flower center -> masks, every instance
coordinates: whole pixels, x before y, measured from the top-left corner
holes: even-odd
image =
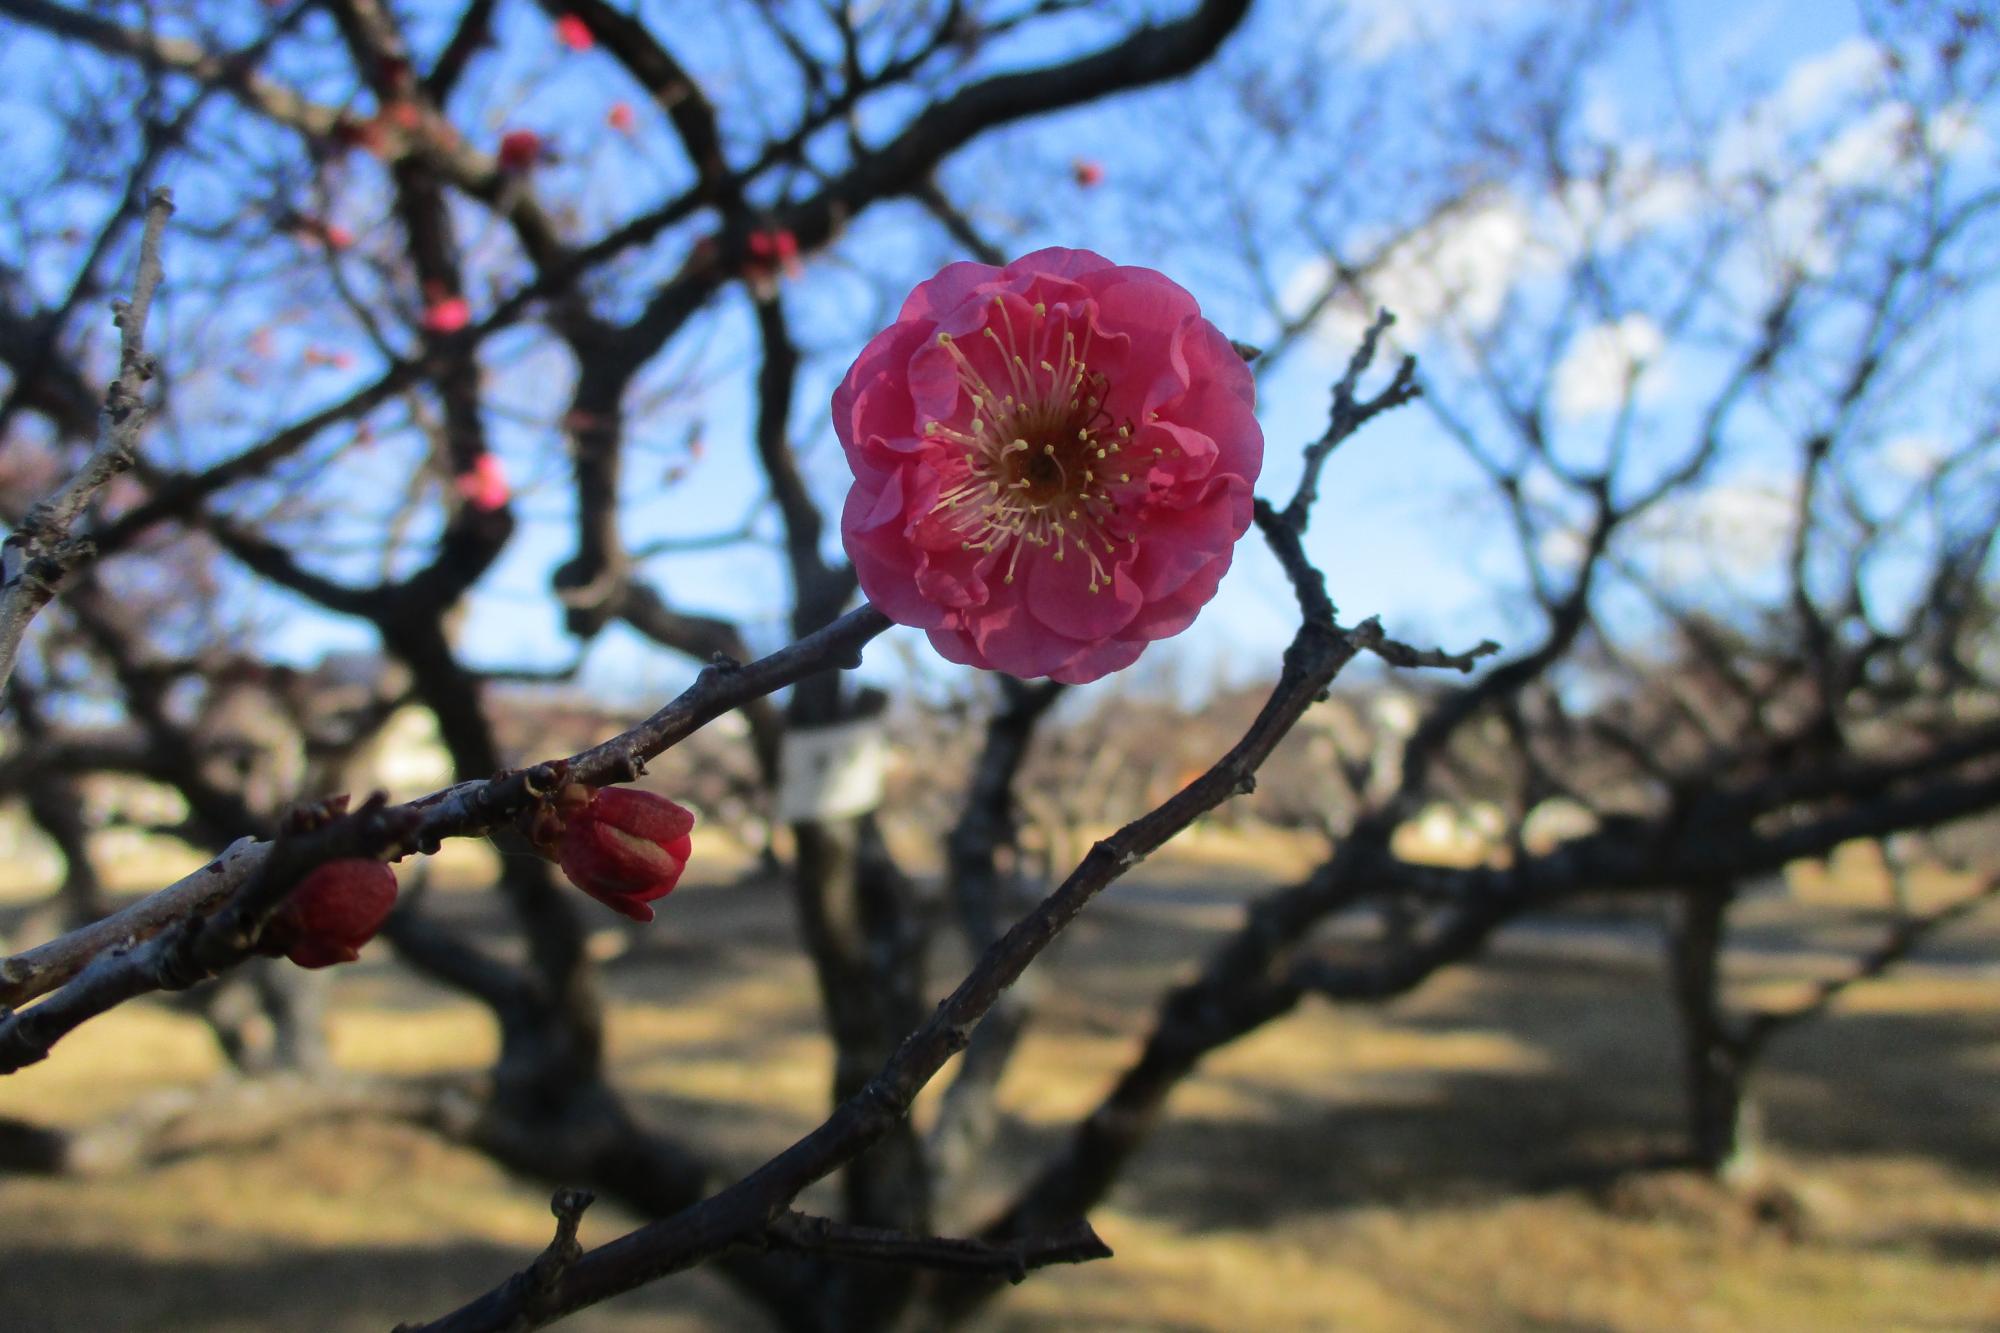
[[[1124,456],[1132,437],[1130,424],[1114,424],[1103,408],[1108,380],[1088,367],[1090,331],[1086,325],[1081,340],[1067,322],[1047,321],[1045,304],[1033,306],[1034,319],[1024,334],[1016,332],[1003,298],[994,297],[999,319],[982,331],[1002,355],[1007,381],[996,387],[946,332],[938,336],[973,407],[966,427],[934,422],[928,435],[948,448],[939,497],[933,509],[961,539],[962,550],[1007,554],[1002,581],[1012,584],[1023,549],[1046,548],[1055,562],[1072,555],[1086,562],[1091,593],[1111,586],[1111,573],[1104,560],[1136,538],[1112,488],[1132,481]]]

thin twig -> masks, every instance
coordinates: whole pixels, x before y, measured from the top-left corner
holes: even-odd
[[[1421,387],[1416,381],[1416,357],[1405,356],[1388,387],[1370,399],[1355,397],[1361,375],[1373,364],[1382,337],[1396,319],[1386,308],[1378,312],[1340,380],[1335,385],[1328,427],[1321,437],[1306,448],[1304,469],[1296,492],[1280,516],[1283,522],[1301,534],[1305,531],[1311,508],[1317,499],[1320,474],[1333,450],[1378,414],[1410,402],[1421,394]]]
[[[583,1214],[596,1199],[591,1191],[566,1186],[555,1190],[549,1206],[557,1221],[555,1234],[548,1246],[529,1267],[509,1280],[506,1288],[525,1310],[535,1310],[553,1293],[561,1277],[583,1252],[577,1236]],[[391,1333],[411,1333],[417,1325],[398,1323]]]
[[[72,526],[112,478],[131,468],[137,459],[136,445],[148,417],[144,391],[155,365],[144,349],[145,324],[162,274],[160,247],[166,221],[173,211],[171,192],[161,187],[149,193],[131,300],[112,304],[120,336],[120,369],[106,393],[97,446],[74,477],[54,496],[31,507],[0,553],[0,687],[11,677],[29,622],[60,593],[63,584],[95,551],[90,540],[72,537]]]
[[[1501,645],[1491,640],[1483,640],[1472,649],[1455,653],[1441,648],[1419,649],[1386,636],[1383,632],[1378,618],[1371,617],[1356,627],[1353,633],[1359,646],[1393,666],[1408,668],[1446,668],[1469,674],[1475,669],[1478,660],[1501,652]]]

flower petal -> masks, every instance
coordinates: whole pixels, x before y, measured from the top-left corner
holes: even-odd
[[[1212,599],[1222,578],[1230,567],[1233,559],[1233,548],[1226,549],[1191,573],[1173,592],[1148,602],[1122,633],[1122,637],[1142,641],[1151,641],[1179,634],[1192,624],[1201,608]]]
[[[982,286],[1000,277],[1003,270],[982,263],[959,261],[948,265],[931,278],[917,285],[906,299],[892,328],[904,326],[912,321],[935,320],[965,304]]]
[[[1007,265],[1004,270],[1008,275],[1032,274],[1071,278],[1118,267],[1114,262],[1097,253],[1088,250],[1050,247],[1021,256]]]
[[[1146,641],[1112,639],[1095,644],[1060,668],[1049,673],[1051,678],[1061,683],[1075,685],[1087,684],[1132,664],[1144,650]]]
[[[1073,639],[1088,641],[1108,638],[1123,629],[1138,611],[1142,600],[1140,588],[1122,568],[1110,567],[1110,583],[1091,588],[1092,566],[1073,545],[1059,561],[1045,548],[1023,562],[1026,578],[1026,601],[1035,619],[1057,633]]]
[[[1019,585],[1001,585],[995,595],[966,627],[986,666],[1024,679],[1052,675],[1085,650],[1088,644],[1052,631],[1035,617],[1019,596]]]

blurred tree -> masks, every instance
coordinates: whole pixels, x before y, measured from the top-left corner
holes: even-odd
[[[1602,5],[1512,14],[1435,36],[1381,77],[1427,111],[1381,134],[1381,84],[1351,95],[1303,79],[1331,50],[1300,43],[1300,81],[1247,65],[1229,89],[1240,111],[1195,189],[1210,207],[1188,224],[1236,238],[1243,286],[1266,297],[1266,376],[1280,357],[1358,337],[1379,305],[1399,314],[1393,337],[1422,356],[1422,405],[1458,456],[1422,455],[1429,495],[1450,488],[1448,519],[1485,589],[1515,606],[1506,654],[1467,685],[1416,697],[1416,716],[1347,751],[1358,799],[1328,803],[1335,850],[1311,877],[1250,907],[1243,929],[1164,1002],[1145,1048],[1038,1179],[983,1234],[1024,1234],[1097,1203],[1158,1120],[1168,1095],[1206,1054],[1282,1016],[1307,997],[1373,1002],[1408,992],[1521,916],[1587,895],[1670,895],[1681,905],[1672,939],[1674,989],[1686,1025],[1690,1154],[1712,1170],[1740,1165],[1746,1082],[1766,1038],[1881,970],[1995,891],[1983,872],[1920,913],[1891,916],[1879,944],[1797,1010],[1728,1017],[1718,997],[1728,909],[1746,887],[1850,842],[1938,828],[1991,810],[2000,791],[2000,711],[1987,606],[2000,501],[1993,357],[1968,331],[1992,310],[2000,275],[1992,130],[2000,47],[1990,6],[1863,4],[1859,32],[1759,92],[1719,96],[1681,69],[1666,27],[1673,7]],[[1437,802],[1500,818],[1474,865],[1414,860],[1398,833]],[[1635,112],[1611,90],[1644,43],[1663,114]],[[1379,915],[1391,925],[1369,946],[1332,932]]]

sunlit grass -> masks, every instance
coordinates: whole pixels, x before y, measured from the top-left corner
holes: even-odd
[[[1010,1330],[1842,1329],[1991,1327],[2000,1309],[2000,987],[1990,975],[1916,967],[1847,996],[1833,1017],[1780,1038],[1763,1083],[1779,1172],[1808,1206],[1809,1225],[1796,1241],[1755,1223],[1741,1200],[1686,1176],[1620,1177],[1617,1167],[1675,1143],[1677,1082],[1671,1013],[1651,946],[1637,934],[1622,957],[1579,963],[1533,932],[1389,1007],[1312,1004],[1214,1056],[1170,1101],[1169,1115],[1095,1223],[1119,1255],[1113,1262],[1037,1275],[1003,1300],[995,1326]],[[373,1328],[445,1309],[523,1264],[548,1238],[547,1192],[412,1127],[348,1122],[115,1180],[0,1182],[0,1302],[11,1329]],[[818,1121],[832,1074],[811,974],[793,942],[789,904],[770,891],[703,888],[682,895],[638,943],[606,936],[609,1056],[621,1083],[652,1120],[738,1168],[751,1166]],[[1001,1089],[1011,1119],[974,1192],[946,1221],[963,1227],[1008,1196],[1135,1055],[1158,987],[1187,973],[1233,915],[1226,896],[1200,914],[1178,910],[1169,891],[1087,916],[1046,970],[1037,1017]],[[220,1065],[200,1021],[157,1005],[135,1005],[83,1028],[42,1065],[0,1083],[0,1112],[46,1123],[85,1124],[155,1090],[209,1079]],[[372,959],[337,978],[332,1047],[343,1067],[390,1075],[483,1068],[497,1042],[487,1013]],[[582,1330],[754,1328],[754,1313],[720,1278],[702,1272],[661,1285],[574,1321]],[[1762,995],[1797,970],[1797,959],[1739,962],[1739,980]],[[603,1241],[633,1221],[603,1204],[587,1220],[585,1240]],[[935,961],[935,984],[956,978],[954,947]],[[1996,928],[1980,918],[1967,938],[1991,942]]]

